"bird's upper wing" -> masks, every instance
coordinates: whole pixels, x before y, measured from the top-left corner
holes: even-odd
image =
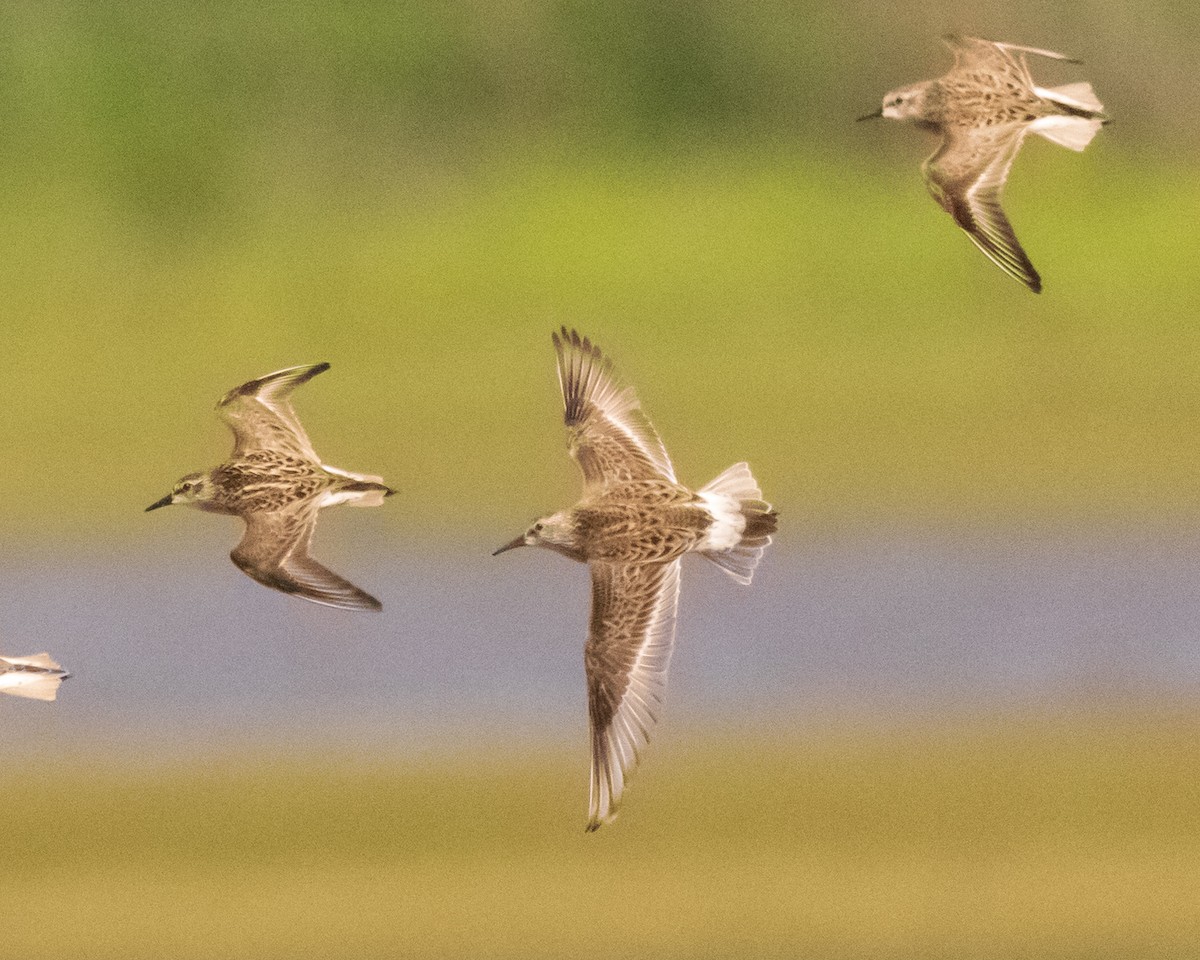
[[[231,558],[238,567],[259,583],[319,604],[345,609],[378,611],[383,608],[379,601],[312,559],[309,550],[319,511],[314,497],[277,510],[244,514],[246,529],[241,541],[231,553]]]
[[[289,397],[294,389],[329,368],[328,362],[288,368],[248,382],[226,394],[217,405],[218,412],[231,428],[235,437],[234,457],[266,449],[287,452],[315,462],[320,462],[303,427],[294,413]]]
[[[591,738],[591,777],[588,830],[593,830],[614,817],[626,782],[637,763],[662,702],[674,642],[680,578],[680,560],[652,565],[620,565],[597,562],[591,564],[593,592],[590,629],[585,651]]]
[[[1014,158],[1019,150],[1028,128],[1027,124],[1006,124],[987,128],[946,127],[941,148],[924,163],[922,170],[930,193],[951,215],[983,253],[1007,273],[1037,292],[1041,290],[1040,277],[1020,245],[1001,207],[1001,194]]]
[[[611,361],[587,339],[563,327],[561,335],[552,335],[558,359],[558,374],[564,402],[569,451],[583,470],[585,489],[618,481],[652,479],[675,479],[673,466],[660,438],[644,413],[632,387],[620,388],[615,382]]]
[[[999,47],[1005,50],[1014,51],[1021,53],[1028,53],[1047,58],[1073,64],[1081,64],[1081,60],[1059,53],[1042,48],[1037,48],[1002,42],[995,42],[995,46]]]
[[[1021,51],[1029,49],[976,38],[947,35],[942,39],[955,55],[954,72],[983,72],[996,81],[1001,81],[1006,77],[1015,82],[1018,88],[1032,88],[1032,79],[1023,56],[1014,56],[1010,51]]]

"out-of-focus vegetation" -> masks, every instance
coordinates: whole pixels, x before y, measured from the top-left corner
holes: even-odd
[[[329,359],[334,370],[304,388],[296,403],[320,453],[346,469],[381,473],[400,490],[378,521],[500,540],[524,520],[574,496],[579,482],[564,454],[549,332],[565,322],[594,336],[637,387],[686,481],[698,484],[745,457],[797,537],[819,523],[1139,521],[1197,513],[1200,405],[1200,276],[1194,265],[1200,197],[1192,75],[1200,46],[1200,8],[1193,4],[932,4],[537,0],[261,5],[73,1],[7,4],[0,12],[0,342],[3,346],[2,539],[129,541],[141,530],[175,546],[188,534],[139,513],[182,473],[217,462],[230,442],[210,407],[232,385],[282,366]],[[657,747],[616,825],[584,838],[582,760],[492,744],[486,760],[350,763],[335,748],[300,760],[255,755],[163,770],[122,766],[107,755],[10,764],[0,785],[6,829],[0,892],[9,908],[0,953],[17,957],[559,957],[1070,958],[1191,958],[1197,941],[1197,728],[1190,718],[1104,715],[865,734],[827,731],[808,740],[712,744],[683,759]],[[1036,298],[988,264],[926,194],[917,167],[932,145],[914,129],[852,123],[893,86],[940,73],[950,59],[934,38],[949,29],[1066,51],[1087,65],[1035,64],[1046,85],[1089,79],[1116,119],[1081,156],[1034,139],[1016,161],[1005,205],[1047,288]]]
[[[303,759],[244,758],[155,772],[121,768],[8,771],[0,789],[7,825],[0,893],[12,905],[3,936],[4,954],[24,958],[281,958],[657,956],[672,958],[725,956],[969,960],[1032,955],[1047,960],[1191,958],[1200,917],[1197,887],[1200,739],[1195,719],[1162,712],[1144,716],[1064,715],[839,732],[767,746],[712,742],[683,757],[660,756],[638,776],[620,820],[593,836],[583,836],[584,780],[577,758],[511,749],[482,758],[401,763],[340,761],[334,752]]]
[[[1123,516],[1193,510],[1200,286],[1191,262],[1198,196],[1192,111],[1178,96],[1200,34],[1193,6],[1158,7],[1154,16],[1096,3],[1049,15],[1036,3],[958,13],[917,5],[902,23],[884,5],[530,1],[507,4],[403,4],[167,7],[146,3],[15,5],[1,13],[0,280],[5,336],[5,529],[115,532],[183,472],[217,461],[228,442],[209,408],[229,386],[283,365],[328,358],[335,368],[297,401],[319,450],[336,465],[385,473],[405,494],[386,514],[394,524],[531,515],[576,490],[562,453],[548,332],[562,322],[592,333],[637,385],[687,480],[700,483],[736,458],[750,459],[772,499],[816,522],[900,517]],[[935,35],[952,28],[1079,53],[1087,65],[1036,64],[1047,83],[1090,78],[1118,120],[1081,156],[1034,141],[1016,161],[1008,210],[1047,287],[1040,299],[1005,281],[925,194],[917,169],[930,144],[916,130],[850,122],[894,84],[935,74],[949,62]]]

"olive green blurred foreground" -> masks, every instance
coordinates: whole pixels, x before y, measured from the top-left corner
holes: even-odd
[[[786,742],[692,744],[685,755],[663,751],[638,777],[621,818],[592,837],[583,833],[584,779],[579,757],[508,747],[487,757],[361,764],[322,752],[306,758],[217,761],[158,771],[71,766],[6,774],[0,793],[6,824],[0,895],[8,906],[2,953],[14,957],[160,958],[611,957],[792,957],[906,960],[1032,957],[1113,960],[1194,957],[1200,925],[1200,720],[1166,709],[1142,714],[1094,713],[828,730]]]

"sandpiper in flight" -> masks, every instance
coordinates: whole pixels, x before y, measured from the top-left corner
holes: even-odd
[[[54,702],[62,681],[69,678],[70,674],[51,658],[47,652],[24,656],[0,656],[0,692],[22,697]]]
[[[171,493],[147,507],[148,511],[180,502],[208,511],[239,516],[247,524],[243,538],[230,555],[234,563],[252,578],[269,587],[318,603],[338,608],[379,611],[381,602],[313,560],[308,553],[319,509],[342,502],[361,507],[378,506],[393,492],[379,477],[345,472],[322,463],[294,412],[288,396],[298,386],[330,368],[328,363],[288,368],[251,381],[227,393],[216,407],[235,435],[235,446],[230,460],[208,471],[189,474],[180,479]]]
[[[583,498],[573,507],[538,519],[527,531],[494,553],[522,546],[542,546],[591,566],[592,607],[585,653],[591,738],[590,831],[611,820],[661,706],[674,639],[682,554],[698,551],[742,584],[748,584],[776,526],[776,513],[765,501],[746,463],[737,463],[697,492],[677,483],[671,461],[631,387],[618,387],[610,360],[587,339],[565,329],[551,336],[558,355],[558,375],[564,401],[569,451],[584,472]]]
[[[1033,84],[1025,54],[1031,54],[1072,63],[1080,62],[1052,51],[950,35],[943,39],[955,54],[955,66],[942,77],[893,90],[884,97],[881,109],[858,119],[881,117],[910,121],[942,135],[942,146],[923,163],[922,170],[929,191],[974,242],[998,267],[1039,293],[1042,280],[1021,247],[1001,207],[1000,198],[1009,170],[1026,134],[1031,131],[1072,150],[1082,151],[1107,119],[1090,83],[1082,82],[1046,89]]]

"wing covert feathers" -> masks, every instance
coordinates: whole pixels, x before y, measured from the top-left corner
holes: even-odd
[[[320,462],[303,427],[293,411],[289,396],[298,387],[331,367],[328,362],[287,368],[248,382],[228,392],[217,404],[218,411],[235,435],[234,456],[265,449],[283,450],[314,462]]]
[[[319,510],[310,500],[295,508],[244,515],[246,530],[241,541],[231,554],[231,559],[242,571],[261,584],[322,605],[353,610],[380,611],[383,605],[375,598],[320,564],[308,554]]]
[[[671,461],[655,429],[643,412],[633,388],[617,386],[611,362],[591,341],[565,328],[552,336],[558,359],[558,375],[564,403],[564,420],[568,430],[568,447],[584,474],[585,488],[599,486],[616,481],[675,478]]]

